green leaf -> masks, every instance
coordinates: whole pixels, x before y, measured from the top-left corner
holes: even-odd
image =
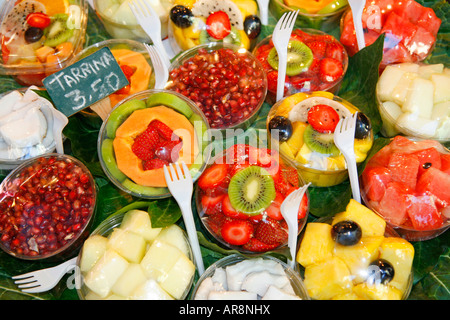
[[[155,200],[150,202],[148,207],[148,211],[150,215],[152,227],[156,228],[160,228],[169,226],[176,223],[180,218],[182,214],[177,202],[171,197],[170,198]]]
[[[438,263],[434,269],[430,272],[427,275],[422,281],[422,287],[429,297],[438,300],[449,300],[450,296],[450,248],[447,248],[446,252],[440,256]]]

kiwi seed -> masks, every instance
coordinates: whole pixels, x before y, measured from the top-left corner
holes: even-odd
[[[313,55],[311,49],[302,42],[297,40],[290,40],[287,51],[287,60],[286,75],[290,76],[294,76],[299,74],[305,71],[311,64],[313,60]],[[276,49],[274,46],[269,53],[267,60],[271,67],[278,71],[278,54]]]
[[[323,154],[328,154],[332,156],[337,156],[341,153],[334,143],[334,135],[330,133],[321,133],[313,129],[312,125],[308,125],[305,129],[304,134],[304,141],[311,150]]]

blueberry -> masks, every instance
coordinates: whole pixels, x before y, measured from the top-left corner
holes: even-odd
[[[42,37],[44,33],[42,29],[35,27],[29,27],[25,32],[24,36],[27,43],[33,43],[39,41]]]
[[[395,272],[393,266],[387,261],[383,259],[379,259],[371,263],[369,266],[367,282],[371,284],[386,284],[390,282],[394,278]]]
[[[187,28],[191,26],[193,22],[193,16],[194,18],[192,11],[188,8],[184,6],[180,5],[175,5],[170,11],[170,18],[175,25],[181,28]]]
[[[355,138],[358,139],[364,139],[369,136],[372,127],[371,126],[371,122],[369,118],[363,113],[358,111],[357,116],[355,132]]]
[[[278,130],[278,137],[279,141],[284,141],[288,140],[291,136],[293,131],[293,128],[290,120],[282,116],[275,116],[270,120],[269,125],[269,129],[272,135],[274,135],[271,130]]]
[[[261,31],[262,25],[261,21],[259,17],[255,15],[250,15],[245,18],[244,23],[244,30],[249,38],[251,39],[255,39],[259,35]]]
[[[346,246],[351,246],[357,244],[361,238],[362,234],[361,228],[356,222],[352,221],[341,221],[333,225],[331,233],[333,239],[339,244]]]

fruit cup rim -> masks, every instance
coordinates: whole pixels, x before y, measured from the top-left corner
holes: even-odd
[[[327,13],[309,13],[299,10],[298,15],[303,16],[310,18],[328,18],[340,15],[341,14],[349,8],[348,4],[333,12]],[[291,11],[295,11],[295,9],[283,3],[282,0],[273,0],[274,3],[280,7],[285,10]]]

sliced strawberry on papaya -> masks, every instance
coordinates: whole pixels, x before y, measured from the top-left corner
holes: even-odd
[[[224,241],[232,245],[243,245],[249,241],[253,233],[254,229],[253,224],[246,220],[231,219],[233,220],[226,221],[223,225],[221,231],[221,235]]]
[[[202,190],[214,189],[220,186],[225,183],[228,179],[228,164],[219,164],[215,163],[206,169],[203,173],[198,180],[198,185]]]
[[[154,152],[156,147],[159,143],[159,136],[156,130],[145,130],[144,132],[137,136],[133,143],[131,148],[133,152],[139,159],[144,160],[151,160],[154,156]]]
[[[163,165],[168,165],[169,163],[168,161],[156,158],[153,159],[142,161],[143,169],[146,170],[152,170],[162,168],[165,166]]]

